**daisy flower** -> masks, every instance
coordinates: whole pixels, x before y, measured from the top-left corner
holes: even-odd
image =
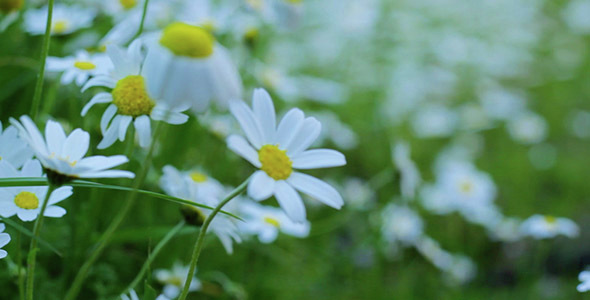
[[[7,161],[11,163],[14,167],[19,168],[27,161],[33,157],[33,153],[27,143],[18,137],[18,131],[14,126],[10,126],[3,130],[1,121],[0,123],[0,161]]]
[[[586,292],[590,290],[590,271],[582,271],[579,275],[578,277],[581,282],[577,287],[577,290],[580,292]],[[1,247],[1,242],[0,245]]]
[[[413,245],[423,236],[423,222],[419,215],[416,212],[409,208],[404,206],[400,206],[390,203],[386,207],[382,212],[381,215],[383,222],[381,229],[382,237],[390,244],[394,244],[398,241],[405,245]]]
[[[579,231],[579,227],[572,220],[565,218],[559,218],[548,215],[534,215],[523,221],[520,227],[520,231],[523,235],[530,236],[536,239],[541,239],[552,238],[560,235],[564,235],[570,238],[578,237]]]
[[[151,119],[163,121],[172,124],[182,124],[188,120],[188,116],[181,113],[189,107],[176,107],[171,109],[164,103],[150,93],[144,78],[140,73],[142,65],[141,45],[140,41],[134,41],[127,50],[115,45],[108,45],[107,53],[114,66],[114,70],[108,75],[100,75],[93,78],[86,83],[82,89],[84,91],[91,87],[100,86],[110,88],[112,92],[101,92],[95,95],[84,107],[81,113],[84,117],[93,105],[101,103],[110,103],[102,117],[100,125],[103,136],[103,140],[99,143],[98,148],[103,149],[112,145],[118,139],[124,141],[128,127],[132,122],[139,138],[139,146],[146,147],[151,143]]]
[[[230,106],[230,110],[241,126],[247,138],[236,135],[228,136],[227,143],[229,148],[247,160],[256,167],[260,169],[254,173],[248,185],[248,195],[259,202],[274,195],[280,205],[294,222],[305,222],[306,214],[302,199],[296,190],[308,195],[338,210],[343,205],[343,201],[339,193],[331,186],[323,181],[308,175],[293,170],[296,169],[309,169],[342,166],[346,164],[344,155],[334,150],[328,149],[305,150],[316,140],[321,130],[321,124],[313,117],[305,118],[304,113],[298,109],[292,109],[283,118],[277,128],[274,105],[269,95],[264,89],[255,89],[253,97],[253,111],[244,103],[240,101],[233,102]]]
[[[160,33],[150,38],[148,50],[142,73],[146,79],[146,85],[150,94],[169,103],[170,107],[189,103],[195,112],[203,112],[208,108],[211,99],[217,100],[222,107],[226,106],[229,100],[241,98],[242,90],[241,78],[226,49],[215,41],[214,37],[204,28],[183,23],[177,22],[169,25]]]
[[[188,275],[189,267],[187,266],[183,266],[179,263],[175,263],[172,270],[168,270],[162,269],[155,270],[155,277],[160,283],[164,285],[163,295],[170,299],[174,299],[178,297],[183,287]],[[188,291],[196,291],[200,290],[201,286],[201,282],[195,276],[192,280]]]
[[[223,186],[214,179],[200,172],[181,172],[171,166],[165,166],[163,170],[164,174],[160,180],[160,184],[163,190],[169,195],[213,207],[217,206],[221,198],[224,194]],[[233,253],[233,242],[241,243],[241,238],[238,233],[238,229],[234,222],[227,215],[219,214],[212,220],[207,232],[213,232],[219,239],[227,253]],[[200,226],[209,214],[209,211],[204,211],[192,206],[184,206],[182,212],[189,224]]]
[[[48,186],[39,186],[35,187],[10,187],[0,188],[0,216],[7,218],[17,215],[23,221],[32,221],[36,219],[41,210],[42,202],[45,198],[49,188]],[[24,165],[21,171],[16,170],[12,165],[6,162],[0,162],[0,178],[31,177],[42,177],[43,173],[41,165],[38,160],[29,160]],[[66,214],[66,210],[61,207],[54,205],[72,195],[72,187],[68,186],[62,186],[53,191],[50,196],[43,216],[59,218]]]
[[[61,79],[61,84],[66,85],[75,82],[77,86],[81,86],[88,81],[91,76],[94,76],[107,73],[112,66],[110,61],[106,55],[102,53],[90,55],[86,50],[79,50],[75,55],[61,58],[59,57],[47,57],[47,71],[54,72],[63,72]]]
[[[240,210],[241,214],[244,218],[245,222],[238,223],[241,231],[250,235],[256,235],[261,243],[271,243],[275,241],[278,236],[279,232],[292,236],[303,238],[309,236],[310,226],[310,222],[296,223],[289,219],[285,213],[281,209],[273,207],[261,205],[251,201],[242,201],[240,204]]]
[[[4,247],[6,245],[10,242],[11,238],[9,234],[5,233],[4,234],[5,226],[4,224],[0,224],[0,248]],[[7,252],[4,250],[0,249],[0,259],[4,258],[7,256]]]
[[[80,129],[76,129],[67,137],[60,123],[50,120],[48,121],[45,128],[45,138],[31,119],[27,116],[22,116],[19,122],[13,118],[9,120],[19,131],[20,137],[26,141],[33,150],[37,158],[46,170],[50,182],[60,185],[74,178],[117,178],[121,177],[130,178],[134,178],[135,175],[131,172],[122,170],[111,170],[111,168],[122,164],[128,161],[127,157],[121,155],[117,155],[108,157],[102,156],[98,156],[84,157],[89,147],[89,133]]]
[[[53,10],[51,33],[53,35],[64,35],[72,33],[80,29],[90,27],[96,15],[96,11],[95,10],[74,5],[69,6],[59,3],[54,5]],[[44,6],[39,9],[30,9],[25,12],[24,17],[24,25],[26,31],[33,35],[41,35],[45,33],[47,20],[48,6]]]

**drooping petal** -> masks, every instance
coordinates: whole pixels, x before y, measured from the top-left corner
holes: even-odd
[[[111,93],[102,92],[98,93],[92,97],[90,101],[83,107],[81,114],[83,116],[85,116],[91,107],[96,104],[103,103],[107,103],[112,102],[113,99]]]
[[[293,172],[287,180],[288,183],[301,192],[310,196],[333,208],[340,209],[344,203],[342,198],[338,192],[333,187],[321,180],[312,176],[303,173]]]
[[[135,126],[139,139],[139,143],[140,147],[144,147],[142,148],[148,147],[151,141],[151,131],[150,118],[147,116],[143,115],[135,119],[134,124],[134,128]]]
[[[113,104],[112,104],[107,107],[101,119],[100,125],[101,131],[104,135],[106,132],[108,124],[115,115],[117,111],[117,106]]]
[[[116,85],[116,81],[115,81],[111,78],[108,76],[103,75],[99,75],[95,77],[94,77],[87,81],[85,85],[82,87],[81,91],[82,93],[86,91],[88,89],[92,87],[99,86],[107,87],[113,89]]]
[[[120,123],[119,125],[118,138],[120,141],[124,141],[127,131],[128,128],[133,119],[131,116],[121,116]]]
[[[281,180],[275,182],[275,188],[274,195],[282,209],[283,209],[289,218],[295,222],[300,223],[306,221],[306,213],[304,205],[302,200],[298,193],[285,181]]]

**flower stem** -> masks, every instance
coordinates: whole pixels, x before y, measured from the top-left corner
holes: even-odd
[[[244,191],[246,188],[250,179],[251,178],[247,178],[241,185],[236,188],[225,198],[218,204],[205,220],[201,228],[194,248],[186,281],[183,288],[182,293],[178,299],[181,300],[185,300],[188,294],[191,282],[194,275],[195,270],[197,266],[198,259],[203,246],[203,242],[208,228],[210,224],[219,211],[223,208],[224,205]]]
[[[173,229],[169,231],[166,235],[156,246],[151,254],[147,259],[137,276],[135,278],[123,292],[122,294],[126,294],[136,287],[139,283],[147,271],[149,267],[153,261],[157,256],[163,247],[180,231],[185,224],[185,220],[181,220]]]
[[[52,23],[53,10],[54,0],[48,0],[48,9],[46,27],[45,33],[43,39],[38,77],[36,83],[30,114],[31,118],[34,120],[36,120],[39,109],[43,86],[45,72],[46,58],[47,58],[50,44],[50,39]]]
[[[56,187],[54,185],[50,184],[44,199],[41,209],[37,218],[34,225],[33,234],[28,255],[27,263],[28,265],[26,285],[26,300],[33,300],[34,280],[35,271],[36,255],[38,250],[37,245],[38,238],[40,234],[40,230],[42,225],[45,211],[49,201],[50,196]]]
[[[149,1],[150,0],[145,0],[144,3],[142,14],[142,15],[139,28],[137,32],[133,38],[134,39],[138,38],[142,33],[143,31],[146,15]]]
[[[80,291],[81,287],[93,264],[98,258],[112,237],[114,233],[118,228],[133,206],[138,195],[137,190],[143,183],[149,169],[151,165],[151,161],[155,147],[156,141],[161,131],[162,126],[162,122],[158,122],[154,131],[153,137],[147,154],[141,169],[133,185],[133,190],[123,207],[115,217],[109,226],[100,238],[90,257],[85,262],[80,269],[66,296],[65,300],[72,300],[76,298]]]

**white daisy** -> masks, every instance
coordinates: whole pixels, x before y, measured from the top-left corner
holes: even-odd
[[[229,148],[247,160],[256,167],[261,169],[254,173],[248,185],[248,193],[251,198],[260,201],[268,198],[274,195],[280,205],[294,222],[305,222],[306,214],[302,199],[296,190],[308,195],[334,208],[338,209],[343,205],[343,201],[339,193],[332,186],[314,177],[293,170],[296,169],[309,169],[342,166],[346,164],[344,155],[334,150],[328,149],[320,149],[306,150],[320,134],[321,124],[313,117],[305,118],[304,113],[298,109],[292,109],[283,118],[277,128],[274,105],[269,95],[264,89],[255,89],[253,97],[253,111],[244,103],[240,101],[233,102],[230,106],[230,110],[240,124],[247,138],[236,135],[228,136],[227,143]]]
[[[72,33],[82,28],[87,28],[91,26],[96,14],[95,10],[74,5],[70,6],[58,3],[54,5],[53,10],[51,34],[54,35],[63,35]],[[24,25],[26,31],[33,35],[40,35],[45,33],[47,20],[48,8],[46,5],[38,9],[30,9],[25,12],[24,17]]]
[[[66,85],[75,82],[77,86],[82,86],[91,76],[95,76],[101,74],[105,74],[112,68],[112,64],[106,55],[102,53],[94,54],[89,54],[86,50],[81,50],[76,52],[75,56],[61,57],[47,57],[47,71],[52,72],[63,72],[61,79],[61,84]]]
[[[165,166],[163,170],[164,174],[160,181],[160,185],[165,192],[172,196],[188,200],[213,207],[217,206],[223,194],[225,195],[222,185],[214,179],[201,172],[187,172],[183,173],[171,166]],[[222,214],[218,214],[210,224],[208,231],[213,232],[219,239],[227,253],[233,253],[233,242],[241,243],[241,241],[236,224],[226,215]],[[191,206],[184,206],[183,213],[188,221],[197,224],[191,224],[200,226],[204,219],[209,215],[210,211],[203,211]]]
[[[27,144],[27,143],[18,137],[18,131],[14,126],[10,126],[3,130],[1,121],[0,124],[0,161],[4,160],[10,162],[14,167],[19,168],[27,161],[33,157],[33,152]]]
[[[39,159],[46,171],[50,181],[57,184],[62,184],[73,178],[116,178],[120,177],[131,178],[135,176],[132,172],[121,170],[111,170],[111,168],[122,164],[128,161],[127,157],[121,155],[117,155],[108,157],[102,156],[98,156],[84,157],[89,147],[89,134],[81,129],[76,129],[67,137],[61,125],[55,121],[49,120],[45,126],[45,139],[32,120],[27,116],[22,116],[19,122],[11,117],[10,121],[19,131],[20,137],[26,141],[33,150],[37,159]]]
[[[94,104],[103,103],[111,103],[105,111],[101,120],[100,126],[104,137],[97,147],[102,150],[112,145],[118,139],[124,141],[128,127],[132,122],[137,132],[140,147],[147,147],[151,141],[151,130],[150,119],[164,121],[171,124],[182,124],[188,120],[188,116],[181,113],[189,107],[176,107],[171,109],[163,102],[153,96],[146,85],[146,81],[140,73],[143,59],[141,52],[141,45],[140,41],[134,41],[127,50],[115,45],[108,45],[107,50],[108,55],[115,69],[108,75],[100,75],[90,79],[82,89],[82,92],[91,87],[100,86],[111,88],[111,92],[101,92],[95,95],[84,107],[81,113],[83,117]]]
[[[579,233],[579,227],[572,220],[565,218],[559,218],[547,215],[534,215],[523,221],[520,227],[520,231],[523,235],[530,236],[536,239],[541,239],[552,238],[560,235],[564,235],[570,238],[578,237]]]
[[[10,187],[0,188],[0,216],[7,218],[16,215],[23,221],[32,221],[36,219],[41,210],[42,202],[45,198],[49,188],[48,186],[40,186],[36,187]],[[24,165],[21,171],[16,170],[9,162],[0,162],[0,178],[31,177],[42,177],[43,173],[41,165],[38,160],[29,160]],[[59,218],[66,214],[66,210],[61,207],[54,205],[72,195],[72,187],[68,186],[64,186],[56,189],[51,194],[45,211],[43,216]]]
[[[8,233],[4,233],[5,227],[5,225],[0,223],[0,248],[4,247],[6,245],[10,242],[11,238],[9,234]],[[7,252],[4,250],[0,249],[0,259],[4,258],[7,256]]]
[[[577,290],[580,292],[586,292],[590,290],[590,271],[582,271],[579,275],[578,277],[581,282],[577,287]],[[1,247],[1,242],[0,245]]]
[[[260,205],[257,202],[247,201],[241,201],[239,209],[245,221],[246,222],[239,222],[238,225],[241,231],[249,235],[256,235],[261,243],[271,243],[275,241],[280,231],[288,235],[303,238],[309,236],[310,226],[310,222],[296,223],[289,219],[285,213],[281,209],[273,207]]]
[[[423,234],[423,222],[419,215],[411,209],[404,206],[400,206],[390,203],[385,208],[382,212],[381,215],[383,223],[382,222],[381,232],[384,239],[386,241],[390,244],[395,244],[399,241],[403,245],[407,246],[410,245],[414,245]]]
[[[189,269],[189,266],[183,266],[179,263],[175,263],[172,270],[167,270],[161,269],[155,270],[155,277],[160,283],[164,285],[163,295],[171,299],[178,297],[186,281]],[[201,289],[201,282],[197,279],[195,275],[192,280],[188,291],[197,291]]]
[[[146,79],[146,85],[151,95],[168,103],[173,107],[178,105],[189,104],[195,112],[204,112],[208,107],[211,99],[216,99],[222,108],[231,100],[241,98],[242,90],[242,82],[236,67],[231,60],[228,51],[215,41],[214,37],[206,30],[200,27],[178,22],[169,25],[160,33],[149,39],[147,56],[141,73]]]

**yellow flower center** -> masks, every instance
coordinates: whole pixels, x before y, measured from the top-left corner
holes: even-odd
[[[473,185],[472,183],[468,181],[465,181],[460,184],[460,190],[462,193],[469,194],[473,189]]]
[[[209,56],[213,53],[214,39],[212,35],[205,29],[200,27],[178,22],[168,25],[164,30],[159,43],[164,46],[177,55],[195,58],[204,58]]]
[[[75,67],[82,70],[92,70],[96,68],[96,67],[92,62],[86,61],[76,61],[74,64]]]
[[[258,28],[252,27],[251,26],[244,34],[244,38],[249,41],[253,41],[254,40],[258,37],[259,33],[259,32]]]
[[[288,3],[293,4],[300,4],[304,1],[302,0],[284,0]]]
[[[292,162],[286,153],[286,150],[281,150],[275,145],[264,145],[258,152],[259,160],[262,165],[261,169],[267,173],[267,175],[276,180],[283,180],[288,178],[292,172]]]
[[[214,21],[212,20],[207,20],[201,24],[200,27],[201,27],[207,31],[211,33],[213,33],[216,29],[217,27]]]
[[[195,182],[200,183],[207,181],[207,177],[205,174],[198,172],[192,172],[190,175],[191,179]]]
[[[119,1],[121,5],[124,9],[128,10],[136,6],[137,2],[137,0],[119,0]]]
[[[547,215],[548,216],[544,216],[545,221],[549,224],[555,224],[557,222],[557,218],[553,216]]]
[[[39,200],[35,194],[30,192],[25,191],[21,191],[14,199],[14,201],[17,206],[24,209],[34,209],[38,208],[39,204]]]
[[[182,286],[183,284],[183,279],[177,276],[173,276],[166,280],[165,281],[164,283],[176,286]]]
[[[5,12],[9,12],[18,10],[22,7],[24,0],[0,0],[0,11]]]
[[[265,222],[277,228],[281,227],[280,226],[280,222],[276,219],[271,217],[266,216],[268,217],[264,217],[264,222]]]
[[[68,28],[68,21],[64,20],[57,20],[53,22],[52,31],[55,33],[64,33]]]
[[[119,114],[135,117],[143,115],[149,115],[155,105],[154,101],[149,96],[146,90],[143,77],[139,75],[130,75],[118,81],[111,93],[113,98],[113,103],[117,106]]]

